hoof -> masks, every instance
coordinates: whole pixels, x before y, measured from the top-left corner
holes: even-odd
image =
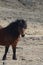
[[[17,58],[13,58],[13,60],[17,60]]]

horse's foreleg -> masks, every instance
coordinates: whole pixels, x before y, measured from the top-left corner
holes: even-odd
[[[12,45],[13,53],[13,60],[17,60],[16,55],[16,47],[13,47]]]
[[[3,60],[7,59],[6,58],[7,53],[9,48],[9,46],[5,46],[5,53],[2,59]]]
[[[13,55],[13,60],[17,60],[16,55],[16,48],[19,38],[18,38],[13,42],[15,43],[12,43]]]

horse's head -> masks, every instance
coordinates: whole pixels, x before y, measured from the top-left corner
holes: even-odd
[[[21,19],[20,21],[19,19],[18,26],[19,32],[22,37],[26,36],[25,35],[24,33],[26,28],[27,28],[27,25],[25,20]]]

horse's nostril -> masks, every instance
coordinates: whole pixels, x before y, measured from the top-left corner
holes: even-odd
[[[22,35],[23,38],[25,35]]]

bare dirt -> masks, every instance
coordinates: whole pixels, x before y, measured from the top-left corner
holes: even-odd
[[[22,18],[26,20],[27,21],[27,25],[26,36],[24,38],[20,38],[20,42],[19,40],[17,47],[17,53],[16,51],[17,56],[17,60],[12,60],[12,56],[13,52],[12,54],[12,49],[10,45],[10,47],[7,55],[7,59],[8,60],[4,61],[4,65],[39,65],[43,65],[43,6],[42,9],[38,8],[36,8],[36,10],[31,9],[27,9],[27,7],[26,7],[16,0],[14,0],[8,1],[10,0],[5,1],[1,0],[3,1],[0,0],[0,26],[5,27],[10,23],[13,21],[15,21],[17,19],[21,19]],[[1,46],[0,47],[0,65],[3,65],[3,63],[2,58],[4,53],[5,47]]]

